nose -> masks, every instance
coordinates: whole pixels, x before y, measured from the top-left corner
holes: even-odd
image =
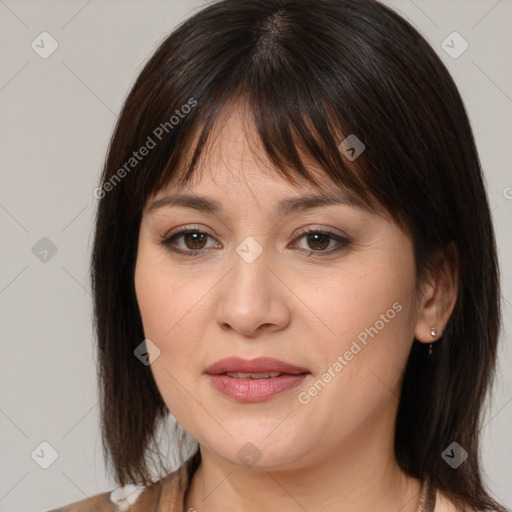
[[[291,294],[279,275],[279,269],[264,252],[260,256],[250,263],[235,253],[234,266],[228,273],[218,290],[216,314],[216,320],[221,329],[225,331],[233,330],[244,336],[253,338],[263,334],[270,334],[285,328],[290,323],[291,315],[291,310],[289,302]]]

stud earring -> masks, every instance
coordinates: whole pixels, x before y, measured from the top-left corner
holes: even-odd
[[[433,326],[430,331],[431,336],[435,338],[436,336],[437,338],[437,327]],[[432,355],[432,351],[433,351],[432,347],[432,343],[429,344],[429,349],[428,354],[429,356]]]

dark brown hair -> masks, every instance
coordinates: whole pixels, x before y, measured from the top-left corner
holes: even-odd
[[[386,208],[413,239],[418,277],[426,276],[433,257],[454,247],[458,258],[458,296],[454,311],[431,357],[426,356],[427,345],[414,341],[405,371],[396,423],[395,452],[399,467],[420,480],[428,479],[460,506],[466,504],[477,510],[503,510],[484,489],[479,464],[479,437],[482,407],[493,377],[500,321],[498,269],[493,229],[475,142],[462,100],[448,71],[422,36],[406,20],[375,0],[224,0],[207,6],[179,26],[161,44],[144,67],[123,106],[111,143],[102,176],[91,266],[97,341],[104,454],[119,483],[151,483],[147,456],[156,447],[155,430],[169,413],[155,384],[150,368],[134,357],[134,349],[145,339],[134,288],[134,273],[141,216],[148,197],[172,181],[185,185],[197,171],[197,164],[222,110],[237,100],[248,108],[264,149],[280,174],[293,182],[297,176],[316,184],[301,155],[317,163],[336,184],[368,203]],[[354,133],[367,149],[355,161],[345,158],[339,148],[342,138]],[[440,455],[455,440],[469,453],[466,461],[454,470]],[[150,149],[136,160],[133,152],[144,146]]]

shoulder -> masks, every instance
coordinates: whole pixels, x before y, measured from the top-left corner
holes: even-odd
[[[191,474],[195,471],[200,461],[199,452],[185,461],[181,466],[150,486],[145,487],[141,486],[129,485],[95,495],[59,508],[44,512],[121,512],[125,511],[136,512],[146,512],[150,510],[164,510],[168,512],[175,510],[181,510],[184,494],[188,486]]]
[[[178,469],[152,485],[147,487],[131,485],[131,484],[98,494],[47,512],[118,512],[127,511],[134,512],[145,511],[149,509],[156,510],[160,504],[160,500],[163,494],[171,491],[176,486],[178,478]]]
[[[69,504],[60,508],[50,510],[46,512],[98,512],[99,509],[102,512],[117,512],[117,505],[110,500],[110,492],[106,492],[94,495],[83,500]]]

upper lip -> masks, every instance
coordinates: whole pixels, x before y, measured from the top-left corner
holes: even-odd
[[[229,357],[220,360],[208,367],[205,372],[210,375],[217,375],[228,372],[253,373],[280,372],[280,373],[295,374],[310,373],[305,369],[274,358],[262,357],[249,360],[238,357]]]

